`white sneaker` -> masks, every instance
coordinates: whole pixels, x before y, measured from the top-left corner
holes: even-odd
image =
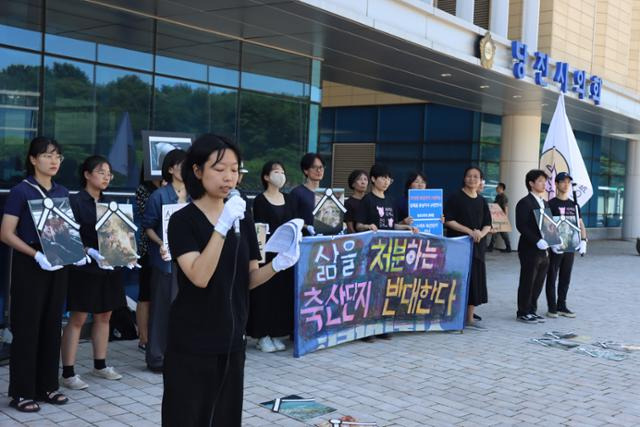
[[[69,389],[76,390],[80,390],[85,389],[90,386],[82,380],[79,375],[74,375],[74,376],[67,378],[62,377],[60,381],[61,385]]]
[[[272,338],[272,342],[274,345],[277,351],[282,351],[286,349],[286,346],[283,341],[279,338]]]
[[[269,353],[277,351],[277,349],[272,340],[269,336],[266,336],[259,339],[257,344],[256,346],[258,350]]]
[[[92,373],[93,375],[104,379],[111,380],[118,380],[122,378],[122,375],[121,375],[115,371],[116,370],[112,367],[107,367],[103,369],[93,369]]]

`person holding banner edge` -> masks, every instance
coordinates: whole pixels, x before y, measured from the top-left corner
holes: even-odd
[[[60,266],[52,266],[43,253],[36,227],[33,221],[28,204],[29,200],[45,198],[68,197],[69,190],[53,181],[60,168],[63,159],[62,148],[56,140],[39,135],[31,141],[26,159],[26,179],[12,188],[4,206],[0,235],[2,242],[13,249],[10,296],[10,328],[13,335],[10,358],[8,395],[12,398],[9,405],[21,412],[36,412],[41,409],[36,399],[57,405],[66,404],[69,399],[63,394],[58,392],[58,373],[59,369],[62,313],[67,284],[67,270]]]
[[[169,246],[177,265],[179,292],[171,307],[167,348],[163,372],[164,390],[162,405],[162,426],[240,426],[242,417],[244,367],[246,345],[245,332],[247,317],[249,291],[268,281],[277,273],[291,267],[299,260],[299,246],[292,256],[281,252],[263,267],[257,266],[260,256],[254,223],[248,214],[245,218],[246,202],[240,197],[232,197],[225,201],[237,183],[240,158],[239,148],[227,138],[211,134],[199,136],[190,148],[183,169],[184,182],[194,201],[171,216],[169,224]],[[294,240],[299,245],[301,234]]]
[[[465,328],[484,331],[488,329],[477,323],[474,315],[475,307],[488,302],[485,259],[486,243],[485,239],[491,228],[491,217],[487,201],[477,192],[483,179],[483,173],[478,167],[472,166],[466,169],[464,173],[463,188],[458,192],[449,197],[444,207],[445,226],[447,227],[447,237],[470,236],[473,240],[473,254],[470,273],[469,290]]]
[[[554,318],[559,316],[574,318],[575,314],[567,306],[566,301],[574,259],[574,252],[563,252],[553,248],[550,254],[549,267],[546,280],[546,295],[548,307],[547,317]],[[586,229],[580,215],[579,205],[569,197],[572,185],[572,178],[567,172],[561,172],[555,177],[556,192],[557,196],[548,202],[553,216],[576,217],[580,229],[581,241],[576,250],[582,255],[586,254],[587,248],[587,236]],[[556,280],[558,280],[557,295],[556,301]]]
[[[346,200],[344,205],[347,211],[346,212],[344,218],[347,228],[347,233],[356,233],[356,213],[359,209],[361,202],[365,195],[368,188],[369,182],[368,175],[366,171],[358,169],[351,172],[348,178],[348,187],[353,190],[353,194]]]

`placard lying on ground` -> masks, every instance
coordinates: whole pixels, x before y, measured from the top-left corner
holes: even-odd
[[[443,193],[442,189],[410,189],[408,193],[408,213],[414,220],[413,225],[423,232],[443,236],[443,231],[442,217],[443,213]]]
[[[296,266],[294,329],[294,356],[299,357],[310,352],[368,336],[393,332],[439,330],[462,330],[467,302],[468,281],[472,251],[472,243],[469,237],[450,238],[396,231],[380,231],[354,234],[337,237],[304,237],[300,247],[301,256]]]

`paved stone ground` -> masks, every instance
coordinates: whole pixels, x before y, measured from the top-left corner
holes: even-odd
[[[490,303],[478,309],[489,332],[467,331],[462,334],[440,333],[408,333],[395,335],[392,341],[378,341],[372,344],[354,342],[294,359],[291,351],[272,354],[261,354],[252,347],[248,350],[245,378],[244,426],[300,426],[304,424],[262,408],[257,403],[292,393],[316,399],[338,409],[333,415],[351,415],[363,421],[377,421],[380,426],[426,426],[541,425],[594,426],[601,425],[640,426],[640,351],[621,363],[534,345],[526,341],[549,330],[575,331],[595,339],[640,344],[640,316],[637,311],[640,300],[640,260],[630,242],[591,242],[589,255],[576,261],[568,305],[579,315],[576,319],[550,319],[545,324],[527,325],[514,321],[518,268],[517,254],[490,254],[488,261]],[[77,370],[91,386],[87,391],[70,391],[71,403],[61,407],[43,405],[39,414],[22,414],[7,406],[8,367],[0,367],[0,425],[118,426],[122,425],[145,426],[159,425],[162,390],[161,376],[145,371],[142,355],[133,341],[111,344],[109,362],[125,375],[121,381],[110,382],[90,377],[90,343],[82,343]],[[543,295],[540,300],[541,309],[546,305]]]

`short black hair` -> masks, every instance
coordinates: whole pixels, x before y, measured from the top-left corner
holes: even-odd
[[[30,162],[30,157],[36,157],[47,152],[50,146],[54,146],[54,151],[61,155],[62,155],[62,149],[59,143],[55,139],[44,136],[37,136],[31,140],[29,147],[28,153],[26,157],[25,165],[25,169],[27,176],[35,175],[35,169],[34,165]]]
[[[364,175],[368,177],[368,175],[366,171],[361,169],[357,169],[352,171],[348,177],[348,187],[353,190],[355,182],[360,178],[360,176]]]
[[[316,159],[317,159],[321,162],[324,167],[325,163],[323,159],[319,153],[307,153],[301,158],[300,165],[301,171],[303,172],[311,168]]]
[[[499,182],[496,187],[497,188],[501,187],[504,190],[506,190],[506,186],[503,182]]]
[[[109,161],[105,157],[98,155],[94,155],[86,158],[83,162],[79,167],[79,173],[80,183],[82,188],[86,187],[87,181],[84,175],[85,171],[91,173],[99,166],[103,164],[107,164],[111,173],[112,167]]]
[[[202,135],[196,139],[187,152],[186,158],[183,163],[182,168],[182,177],[188,193],[193,200],[200,199],[206,192],[201,180],[195,176],[194,165],[202,170],[205,164],[213,152],[217,152],[217,156],[214,164],[218,163],[222,158],[227,149],[231,150],[236,156],[239,165],[242,160],[239,147],[227,137],[208,133]]]
[[[469,171],[473,170],[477,170],[479,172],[481,180],[484,179],[484,175],[482,169],[481,169],[477,166],[471,165],[464,170],[463,177],[462,185],[463,187],[465,186],[465,182],[464,179]]]
[[[526,187],[528,191],[531,191],[531,187],[528,182],[535,182],[539,177],[544,176],[546,180],[547,178],[548,180],[548,176],[543,170],[539,169],[532,169],[527,173],[525,177],[525,181]]]
[[[173,177],[169,171],[173,167],[183,162],[186,158],[186,152],[181,149],[174,149],[165,155],[162,165],[162,179],[168,183],[172,183]]]
[[[387,177],[391,178],[392,176],[390,170],[386,165],[378,163],[377,163],[372,166],[370,170],[370,174],[369,174],[371,178]]]
[[[405,183],[405,193],[409,194],[408,193],[408,189],[409,190],[412,183],[419,177],[423,179],[426,185],[427,181],[427,178],[425,174],[419,171],[414,171],[409,174]]]
[[[268,183],[264,178],[265,174],[266,175],[268,176],[273,169],[274,166],[280,166],[286,174],[286,171],[283,164],[279,161],[271,160],[264,164],[261,174],[260,178],[264,189],[266,190],[268,187]]]

